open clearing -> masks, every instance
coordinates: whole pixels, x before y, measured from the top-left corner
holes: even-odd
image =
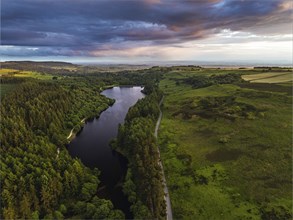
[[[265,73],[246,75],[242,75],[242,78],[247,81],[258,83],[276,83],[291,82],[293,78],[291,77],[293,76],[292,72],[268,72],[270,73]]]
[[[29,77],[37,79],[46,80],[52,79],[52,75],[42,73],[31,71],[23,71],[12,69],[0,69],[0,75],[3,76],[20,77]]]
[[[19,82],[17,83],[11,81],[15,81],[12,79],[16,79],[21,80],[20,78],[32,78],[42,80],[52,80],[52,75],[38,72],[30,71],[25,71],[13,69],[2,68],[1,70],[0,68],[0,81],[1,79],[0,88],[0,97],[2,98],[17,87]],[[11,82],[4,82],[8,80]]]
[[[173,72],[165,74],[164,78],[160,83],[160,88],[165,92],[165,100],[163,106],[163,117],[159,133],[159,144],[171,200],[174,218],[180,219],[271,219],[275,216],[282,220],[292,215],[291,184],[292,170],[291,163],[292,153],[291,149],[292,141],[292,98],[286,91],[290,85],[286,84],[283,89],[281,85],[277,85],[271,90],[268,85],[260,87],[253,83],[247,83],[250,87],[241,87],[232,84],[218,85],[197,89],[183,83],[177,84],[174,79],[183,78],[194,74]],[[236,97],[236,105],[228,108],[237,110],[242,102],[246,106],[253,106],[260,111],[256,116],[244,118],[240,117],[233,121],[219,116],[213,117],[202,117],[196,114],[185,120],[183,116],[184,111],[191,112],[198,107],[198,100],[205,99],[209,97],[224,97],[227,96]],[[199,72],[209,74],[207,69]],[[220,109],[214,108],[215,114]],[[221,70],[218,74],[226,74]],[[239,74],[244,72],[239,70]],[[212,70],[213,74],[217,71]]]

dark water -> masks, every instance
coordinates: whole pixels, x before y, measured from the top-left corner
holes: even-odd
[[[101,180],[100,189],[98,195],[104,198],[109,199],[113,202],[115,208],[122,210],[126,215],[127,218],[132,218],[131,214],[129,210],[130,205],[126,197],[122,191],[121,184],[119,184],[125,175],[127,170],[127,159],[120,154],[112,150],[109,144],[111,140],[117,136],[119,123],[123,123],[129,108],[135,104],[138,100],[144,97],[144,93],[141,93],[142,87],[113,87],[115,88],[105,90],[102,94],[108,97],[116,100],[113,106],[109,108],[101,114],[99,118],[87,121],[83,129],[69,145],[68,149],[71,156],[80,158],[85,165],[91,168],[97,167],[101,172],[99,179]]]

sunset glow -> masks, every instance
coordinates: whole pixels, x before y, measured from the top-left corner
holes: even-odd
[[[3,0],[1,7],[2,29],[1,27],[2,43],[0,50],[3,60],[54,60],[123,63],[132,63],[180,61],[234,62],[292,64],[292,2],[288,0],[246,1],[234,0],[207,0],[179,1],[158,0],[120,1],[66,0],[62,1],[50,0],[39,1],[33,0],[15,1]]]

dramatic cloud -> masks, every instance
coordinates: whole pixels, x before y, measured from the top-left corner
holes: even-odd
[[[122,56],[133,53],[138,56],[151,50],[161,49],[162,51],[152,52],[149,56],[164,56],[166,48],[184,47],[181,45],[192,41],[194,46],[198,41],[210,38],[214,41],[216,36],[223,43],[248,43],[252,41],[276,41],[290,38],[292,26],[292,5],[290,0],[264,0],[258,1],[248,0],[136,0],[24,0],[1,0],[1,38],[2,42],[1,53],[5,56],[102,56],[116,52]]]

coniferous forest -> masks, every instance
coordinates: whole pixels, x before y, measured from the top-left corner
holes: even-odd
[[[156,87],[148,90],[148,96],[145,98],[137,102],[137,104],[130,109],[126,117],[125,124],[120,126],[116,145],[116,149],[122,152],[127,157],[130,162],[126,179],[123,186],[123,190],[132,204],[131,208],[135,218],[139,219],[143,218],[158,219],[162,219],[166,218],[165,204],[164,197],[164,192],[162,182],[162,170],[158,163],[159,159],[158,150],[156,139],[153,134],[154,132],[156,122],[159,115],[159,104],[162,95]]]
[[[12,75],[1,77],[1,85],[9,85],[14,88],[2,97],[1,104],[1,208],[1,218],[8,219],[24,218],[28,219],[51,218],[58,219],[74,217],[80,218],[99,219],[107,218],[114,219],[124,219],[123,211],[115,210],[111,201],[96,197],[99,181],[99,170],[86,168],[80,160],[71,158],[66,148],[68,141],[67,137],[71,129],[76,133],[82,126],[81,119],[98,117],[101,112],[115,102],[100,94],[104,87],[125,84],[142,85],[145,81],[154,82],[158,79],[159,73],[152,76],[143,72],[127,74],[113,74],[103,73],[90,75],[85,73],[80,76],[71,77],[52,70],[53,75],[51,80],[40,80],[28,77],[24,78],[16,77]],[[153,202],[160,203],[158,198],[150,198],[152,191],[147,191],[139,195],[138,203],[135,203],[138,210],[145,206],[136,205],[147,198],[145,213],[141,210],[133,211],[142,217],[146,213],[150,216],[160,216],[159,210],[152,210],[152,215],[148,209]],[[150,123],[146,126],[149,130],[150,142],[156,145],[152,138],[153,124],[157,112],[150,118],[142,118],[141,124],[145,119]],[[138,154],[145,150],[155,150],[155,145],[152,149],[140,149]],[[157,181],[161,181],[157,173]],[[148,160],[158,159],[149,157]],[[152,169],[156,172],[155,164]],[[156,203],[151,205],[155,207]]]
[[[70,157],[65,147],[67,132],[84,117],[98,115],[100,111],[106,108],[110,102],[93,89],[87,88],[65,88],[55,83],[34,81],[22,84],[8,96],[3,98],[1,105],[1,138],[2,142],[1,153],[1,202],[2,207],[1,216],[6,219],[27,218],[61,218],[78,214],[84,218],[123,218],[121,211],[113,210],[112,204],[108,201],[100,199],[94,196],[99,182],[98,177],[99,171],[86,168],[80,161]],[[95,207],[103,207],[98,209]]]

